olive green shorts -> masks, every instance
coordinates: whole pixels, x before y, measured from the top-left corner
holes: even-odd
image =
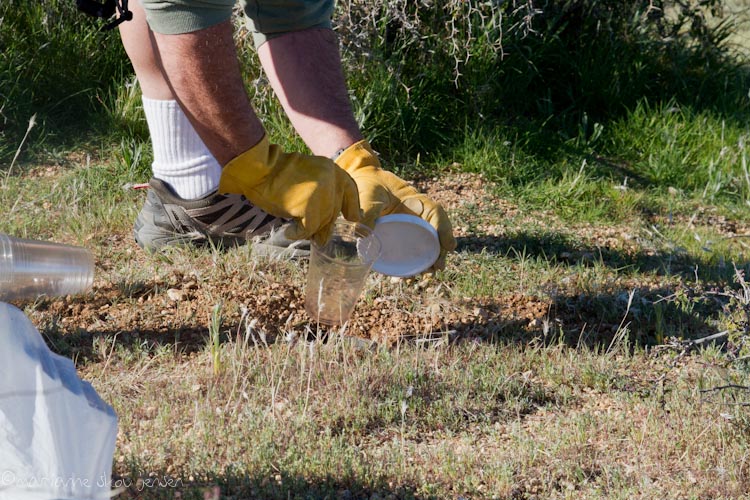
[[[245,14],[249,30],[252,32],[256,48],[268,39],[290,32],[313,28],[331,28],[331,18],[334,7],[334,0],[239,0]],[[164,34],[180,34],[201,30],[230,19],[236,0],[141,0],[149,25],[153,31]]]

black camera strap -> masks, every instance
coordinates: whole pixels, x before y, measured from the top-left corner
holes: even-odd
[[[97,0],[75,0],[78,10],[92,16],[103,19],[110,19],[116,12],[118,17],[102,27],[102,30],[111,30],[123,22],[132,20],[133,16],[132,12],[128,8],[128,0],[103,0],[103,4]]]

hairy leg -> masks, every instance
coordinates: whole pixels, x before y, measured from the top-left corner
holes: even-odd
[[[329,29],[310,29],[289,33],[269,40],[258,48],[259,58],[275,92],[296,130],[314,154],[330,157],[340,150],[344,149],[363,138],[353,114],[344,77],[335,33]]]
[[[154,34],[158,55],[173,93],[198,133],[220,164],[224,165],[259,142],[265,134],[263,126],[251,106],[244,86],[234,44],[231,21],[227,20],[211,27],[186,34]]]
[[[264,134],[263,127],[250,105],[243,83],[233,41],[231,22],[227,21],[202,30],[184,34],[170,35],[155,33],[149,29],[142,6],[137,2],[131,2],[134,20],[120,24],[120,31],[123,44],[134,68],[144,95],[151,99],[167,100],[176,99],[206,146],[222,165],[259,142]]]
[[[133,19],[120,25],[120,33],[123,44],[133,66],[143,94],[143,108],[148,124],[153,150],[152,172],[154,177],[167,183],[176,195],[184,199],[198,199],[216,190],[221,174],[221,167],[196,132],[176,100],[163,72],[156,50],[155,41],[146,21],[144,9],[137,0],[131,0],[130,7],[134,14]]]

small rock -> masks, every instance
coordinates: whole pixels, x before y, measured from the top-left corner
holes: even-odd
[[[175,289],[176,288],[171,288],[167,290],[167,295],[169,299],[176,302],[183,301],[185,297],[185,293],[181,290]]]
[[[479,307],[475,307],[472,312],[473,312],[473,315],[477,317],[485,320],[489,317],[489,313],[483,308]]]

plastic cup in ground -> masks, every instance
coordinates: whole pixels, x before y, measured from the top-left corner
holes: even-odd
[[[94,272],[94,258],[90,251],[84,248],[51,242],[24,239],[0,234],[0,300],[4,301],[27,298],[34,298],[41,295],[60,296],[84,292],[92,287]]]
[[[324,246],[312,242],[305,298],[306,311],[315,322],[324,325],[342,325],[348,320],[363,289],[369,271],[381,252],[381,243],[370,228],[358,223],[340,220],[335,223],[331,237]]]

